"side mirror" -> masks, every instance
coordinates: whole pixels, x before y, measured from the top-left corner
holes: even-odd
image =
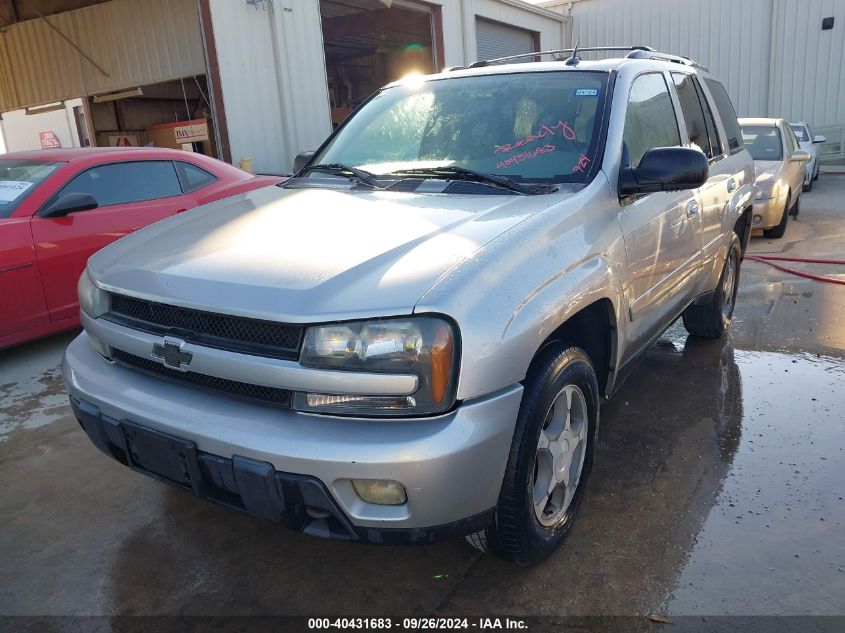
[[[805,162],[810,160],[811,158],[810,154],[806,151],[802,150],[796,150],[789,155],[789,162]]]
[[[307,151],[299,153],[294,160],[293,170],[294,174],[298,173],[303,167],[309,163],[315,154],[315,151]]]
[[[69,193],[61,196],[52,202],[40,215],[43,217],[62,217],[74,212],[85,211],[99,207],[97,200],[92,195],[83,193]]]
[[[702,186],[709,178],[709,166],[707,158],[701,151],[689,148],[675,147],[665,147],[647,150],[637,167],[625,167],[620,171],[619,186],[619,197],[645,193],[694,189]]]
[[[819,144],[827,142],[826,141],[826,137],[823,135],[815,135],[813,139],[813,143],[815,144]]]

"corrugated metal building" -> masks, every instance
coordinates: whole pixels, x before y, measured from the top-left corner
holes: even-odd
[[[767,116],[806,121],[816,127],[845,125],[845,0],[553,0],[539,5],[571,17],[570,40],[584,46],[627,45],[648,45],[668,53],[688,56],[706,66],[724,82],[740,116]],[[824,18],[834,18],[830,29],[823,25]]]
[[[289,172],[296,152],[315,148],[350,111],[380,85],[413,71],[428,72],[477,60],[478,54],[497,55],[563,47],[567,30],[565,17],[519,0],[149,0],[28,0],[24,3],[0,0],[0,113],[84,97],[77,121],[83,138],[95,144],[145,142],[144,130],[155,124],[201,117],[210,121],[211,144],[203,148],[232,163],[249,157],[256,171],[270,173]],[[4,125],[16,119],[5,116]]]

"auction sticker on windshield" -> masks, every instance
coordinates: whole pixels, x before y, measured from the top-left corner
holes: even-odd
[[[15,200],[34,184],[32,182],[22,181],[0,181],[0,202],[10,202]]]

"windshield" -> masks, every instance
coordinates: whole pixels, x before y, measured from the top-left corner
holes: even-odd
[[[805,127],[798,125],[791,125],[792,128],[799,142],[805,142],[809,140],[809,138]]]
[[[508,177],[520,181],[584,183],[597,155],[599,133],[607,80],[607,73],[583,71],[563,71],[479,76],[405,83],[379,92],[344,125],[311,164],[343,164],[381,175],[408,169],[432,167],[458,167]]]
[[[783,159],[782,145],[780,132],[777,127],[767,126],[741,126],[742,134],[744,143],[754,160],[767,161],[779,161]]]
[[[12,159],[0,159],[0,218],[8,217],[30,193],[36,189],[41,182],[63,163],[59,162],[54,162]]]

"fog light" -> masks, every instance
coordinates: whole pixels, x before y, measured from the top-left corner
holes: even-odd
[[[357,479],[352,481],[353,487],[360,498],[367,503],[382,505],[401,505],[405,503],[407,499],[405,490],[402,484],[398,482],[389,480],[375,480]]]
[[[753,224],[756,225],[760,224],[762,221],[762,216],[758,214],[754,214],[756,215],[753,215],[752,220]]]

